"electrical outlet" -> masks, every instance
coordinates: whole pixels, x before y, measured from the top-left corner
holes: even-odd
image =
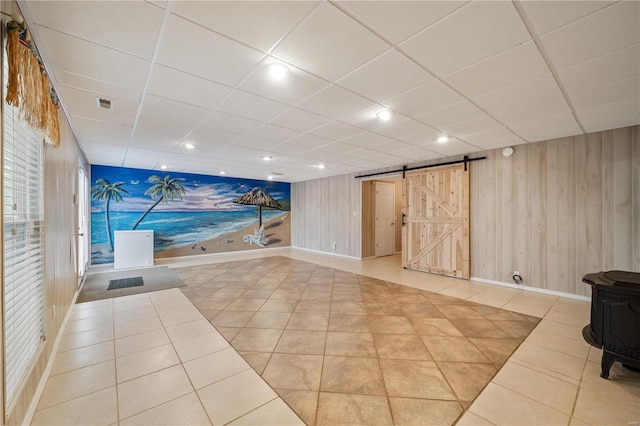
[[[512,274],[516,275],[520,275],[520,272],[518,271],[514,271],[514,273]]]
[[[337,245],[335,241],[332,243],[332,249],[335,250],[336,250],[336,247]]]

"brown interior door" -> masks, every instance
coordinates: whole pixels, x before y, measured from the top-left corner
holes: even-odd
[[[404,224],[402,231],[403,248],[402,253],[403,267],[410,269],[469,279],[470,273],[469,234],[469,171],[464,171],[464,164],[459,164],[408,172],[404,180],[403,202]]]

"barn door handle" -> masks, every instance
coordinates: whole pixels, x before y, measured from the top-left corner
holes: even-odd
[[[406,226],[405,225],[405,215],[406,217],[405,213],[402,213],[402,227]]]

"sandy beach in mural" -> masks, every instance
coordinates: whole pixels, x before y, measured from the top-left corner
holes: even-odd
[[[164,251],[155,253],[155,258],[163,258],[194,255],[228,252],[264,248],[283,247],[290,246],[291,233],[290,229],[290,212],[285,212],[284,214],[268,221],[264,222],[265,229],[264,234],[268,244],[263,247],[243,242],[243,236],[250,234],[253,235],[254,230],[258,228],[257,223],[244,229],[226,234],[215,238],[202,241],[186,246],[168,249]]]

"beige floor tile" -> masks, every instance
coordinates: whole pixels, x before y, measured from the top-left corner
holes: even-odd
[[[180,363],[180,359],[171,344],[167,344],[162,346],[156,347],[129,355],[117,358],[116,361],[117,378],[118,384],[147,374],[164,369]]]
[[[155,317],[147,317],[143,319],[128,322],[117,324],[115,324],[114,329],[115,337],[120,338],[130,336],[147,332],[163,328],[163,324],[157,316]]]
[[[120,418],[124,419],[192,392],[194,390],[181,364],[149,374],[123,383],[118,384],[118,392],[119,414]]]
[[[314,426],[316,418],[317,407],[319,392],[314,391],[288,390],[284,389],[275,389],[278,394],[296,413],[308,426]]]
[[[184,367],[194,387],[198,389],[216,382],[251,368],[247,362],[232,348],[227,348],[209,355],[189,361],[184,363]]]
[[[168,327],[166,327],[166,333],[173,342],[186,339],[210,332],[214,329],[208,320],[201,318],[196,320],[183,323]]]
[[[224,310],[210,320],[211,324],[216,327],[220,326],[225,327],[244,327],[254,315],[254,312],[240,311],[226,311]]]
[[[111,303],[109,305],[93,307],[93,308],[78,309],[74,307],[72,312],[69,317],[69,321],[75,321],[92,317],[109,315],[113,314],[113,307]]]
[[[326,331],[328,329],[329,315],[317,314],[310,313],[294,312],[291,317],[286,327],[288,329]]]
[[[487,420],[497,425],[567,425],[570,417],[566,415],[496,384],[490,383],[472,405],[470,411]]]
[[[626,393],[620,392],[607,393],[594,391],[592,388],[581,387],[579,391],[573,415],[577,419],[589,424],[598,425],[610,425],[619,424],[623,425],[636,424],[640,421],[640,397]]]
[[[417,304],[419,303],[404,303],[400,305],[400,307],[404,315],[411,318],[417,317],[432,318],[442,318],[444,317],[440,311],[433,305],[425,299],[425,303]]]
[[[430,336],[457,336],[461,337],[462,333],[451,323],[451,321],[445,318],[410,318],[411,324],[419,335]]]
[[[311,313],[325,315],[329,315],[331,311],[331,303],[328,301],[318,301],[300,300],[296,306],[293,312],[300,313]]]
[[[119,313],[132,310],[139,310],[142,308],[154,307],[153,306],[150,299],[146,293],[137,298],[133,299],[128,299],[125,301],[119,301],[113,304],[113,309],[114,313]]]
[[[508,337],[519,339],[524,339],[535,327],[537,325],[527,320],[511,321],[513,320],[492,320],[492,322],[502,330],[508,334],[507,338]],[[475,336],[478,337],[483,337],[481,336]]]
[[[467,300],[485,305],[496,307],[502,307],[520,293],[523,291],[511,288],[498,286],[489,286],[489,287],[470,297]]]
[[[38,405],[38,409],[46,408],[115,385],[115,365],[113,360],[105,362],[47,378],[48,379]]]
[[[272,354],[269,352],[243,352],[238,352],[243,358],[258,374],[262,374],[267,364],[270,359]]]
[[[117,405],[116,388],[113,386],[71,400],[36,412],[30,424],[35,426],[38,425],[80,425],[109,424],[117,422]]]
[[[185,299],[184,301],[171,302],[158,305],[155,307],[162,322],[165,327],[169,327],[175,325],[193,321],[203,318],[202,314],[194,307],[192,303]]]
[[[66,335],[95,329],[107,326],[108,325],[113,324],[113,314],[106,314],[108,315],[103,315],[81,319],[74,321],[68,321],[64,331]]]
[[[446,362],[457,362],[486,363],[490,362],[468,339],[463,337],[441,336],[420,336],[434,360]]]
[[[381,359],[380,366],[386,387],[387,393],[390,396],[413,398],[424,398],[444,400],[455,400],[456,397],[435,363],[428,361],[401,360]]]
[[[214,425],[215,424],[225,424],[244,415],[270,401],[278,397],[276,393],[252,370],[247,370],[236,375],[220,381],[201,389],[197,391],[201,401]]]
[[[114,314],[114,324],[120,324],[146,319],[153,318],[157,318],[158,315],[154,307],[152,306],[150,301],[148,300],[149,306],[137,308],[133,308],[128,310],[116,312]]]
[[[376,352],[372,335],[368,333],[338,332],[327,332],[325,355],[349,356],[376,357]]]
[[[321,377],[323,365],[323,356],[313,355],[280,354],[274,353],[271,357],[262,375],[265,380],[274,388],[296,390],[305,390],[318,391],[320,387]]]
[[[452,425],[463,411],[462,406],[456,401],[444,401],[390,397],[389,401],[395,425],[402,426],[429,425]]]
[[[156,426],[172,426],[176,425],[187,426],[198,426],[211,424],[209,419],[197,395],[193,392],[135,415],[126,419],[120,421],[120,426],[139,426],[143,425]]]
[[[60,340],[58,348],[58,353],[70,350],[80,348],[80,347],[92,345],[104,342],[114,339],[114,332],[113,327],[110,323],[109,325],[88,331],[68,334],[64,333]]]
[[[582,336],[582,332],[583,326],[576,326],[554,321],[547,318],[543,318],[536,327],[532,334],[538,333],[559,335],[565,337],[576,340],[584,341]]]
[[[545,318],[551,320],[579,327],[583,327],[590,323],[590,311],[581,309],[576,312],[572,313],[563,312],[559,311],[554,311],[553,309],[548,312]]]
[[[279,329],[269,329],[243,328],[231,342],[234,348],[239,351],[272,352],[276,346],[282,334],[283,330]]]
[[[287,312],[256,312],[251,318],[249,322],[246,325],[246,327],[253,328],[282,329],[284,329],[292,316],[292,314]]]
[[[377,358],[325,356],[322,372],[321,392],[350,393],[372,395],[385,395],[384,383]]]
[[[216,331],[211,332],[175,342],[173,344],[180,358],[183,363],[196,358],[216,352],[229,347],[229,343]]]
[[[102,299],[104,300],[99,300],[88,302],[78,303],[73,307],[74,311],[78,310],[93,309],[100,307],[109,306],[113,306],[113,300],[115,299]]]
[[[608,379],[604,379],[600,377],[601,369],[600,361],[596,362],[587,362],[582,377],[582,387],[597,392],[606,393],[610,395],[614,395],[618,394],[625,395],[630,395],[638,397],[640,402],[640,374],[632,371],[626,368],[619,362],[615,362],[609,371],[610,375]]]
[[[120,357],[130,355],[134,353],[144,351],[156,347],[162,346],[171,343],[165,331],[163,328],[148,332],[122,338],[115,340],[115,349],[116,357]]]
[[[235,337],[242,329],[243,328],[235,327],[223,327],[219,326],[214,328],[229,342],[231,342]]]
[[[153,304],[157,306],[162,304],[185,300],[186,298],[178,288],[171,289],[152,292],[148,294]]]
[[[370,331],[375,334],[385,333],[400,334],[416,334],[416,330],[412,326],[408,319],[403,316],[368,316],[369,326]]]
[[[456,424],[456,426],[490,426],[494,424],[470,411],[466,411],[461,417]]]
[[[498,321],[494,322],[484,319],[467,319],[453,318],[449,320],[465,337],[490,338],[507,338],[512,337],[495,323],[502,323]],[[526,322],[531,328],[532,324],[528,322]]]
[[[235,311],[250,311],[255,312],[266,302],[267,298],[250,298],[244,297],[237,299],[228,305],[224,310]],[[245,294],[242,295],[245,296]]]
[[[487,384],[489,383],[498,370],[491,364],[473,363],[459,363],[439,362],[437,364],[448,383],[460,401],[473,401]]]
[[[327,333],[323,331],[293,330],[284,330],[273,352],[282,353],[315,354],[320,355],[324,354],[325,346],[325,342],[327,338]]]
[[[52,376],[110,360],[114,358],[114,346],[112,341],[106,341],[106,342],[58,353],[55,358],[50,374]]]
[[[438,293],[462,299],[468,299],[492,287],[487,284],[483,284],[475,282],[469,281],[467,282],[456,282],[451,286],[441,291]]]
[[[328,330],[331,331],[358,332],[369,332],[368,317],[364,315],[354,315],[332,314],[329,318],[329,325]]]
[[[541,373],[519,365],[515,363],[507,362],[493,380],[494,383],[569,415],[571,414],[576,397],[578,386]]]
[[[520,344],[520,341],[515,339],[499,339],[477,338],[469,338],[470,342],[477,348],[495,365],[499,367],[505,363]]]
[[[585,366],[586,358],[580,358],[560,352],[525,342],[524,341],[511,357],[515,360],[521,360],[527,362],[572,378],[579,379]]]
[[[321,392],[319,398],[316,422],[316,426],[355,425],[391,425],[393,422],[387,398],[382,396],[330,393]]]
[[[234,421],[228,424],[233,425],[259,426],[261,425],[268,426],[304,426],[305,424],[292,410],[292,409],[279,398],[277,398],[254,410]]]
[[[379,334],[375,334],[373,337],[378,358],[383,358],[432,361],[432,359],[425,346],[419,336],[413,335]]]
[[[262,305],[259,311],[264,312],[281,312],[292,313],[294,310],[298,302],[297,300],[288,300],[274,299],[270,298]]]
[[[583,339],[581,340],[566,337],[561,335],[544,332],[537,332],[534,330],[528,337],[526,340],[527,343],[533,344],[564,353],[580,358],[587,358],[591,346]]]

